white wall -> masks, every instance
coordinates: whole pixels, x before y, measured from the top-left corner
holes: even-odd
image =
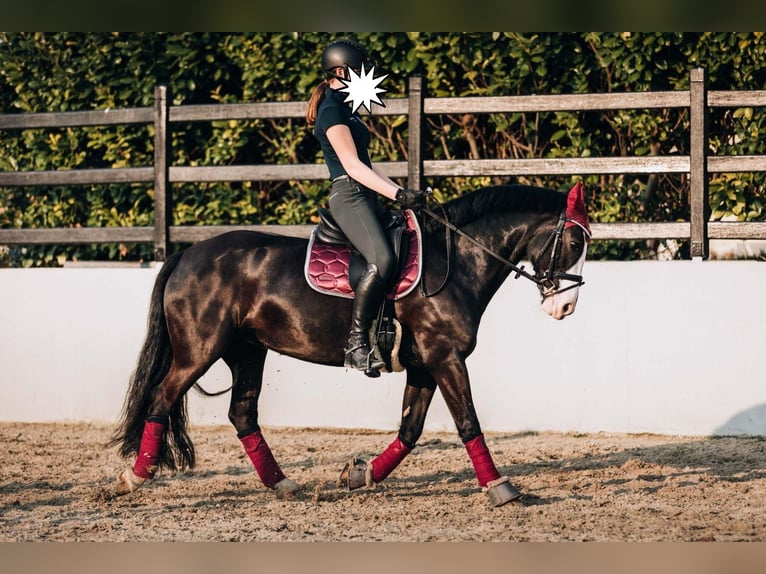
[[[535,286],[523,280],[508,280],[491,304],[482,323],[477,350],[469,360],[475,404],[485,431],[548,430],[590,432],[646,432],[691,435],[724,434],[766,434],[766,388],[763,383],[763,353],[766,340],[766,297],[762,296],[766,265],[751,261],[587,263],[576,314],[559,323],[540,312]],[[147,306],[157,268],[69,268],[61,269],[0,269],[0,421],[80,421],[113,423],[118,418],[129,376],[145,333]],[[377,380],[342,369],[312,365],[272,354],[268,359],[261,405],[261,423],[267,426],[326,427],[396,429],[399,421],[404,374],[385,375]],[[191,393],[189,407],[193,423],[227,424],[228,395],[211,400]],[[427,419],[427,430],[455,429],[441,397],[437,396]],[[229,370],[220,362],[200,381],[209,391],[229,386]]]

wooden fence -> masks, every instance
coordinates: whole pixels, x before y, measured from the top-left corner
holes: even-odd
[[[707,114],[712,107],[766,107],[766,91],[708,91],[704,68],[690,70],[690,90],[639,93],[425,98],[421,77],[409,78],[408,97],[388,99],[378,115],[407,115],[409,131],[408,160],[378,164],[389,177],[407,177],[409,187],[422,188],[426,177],[447,176],[688,173],[690,182],[690,220],[686,222],[623,223],[592,224],[594,239],[690,239],[692,258],[707,258],[709,239],[766,239],[766,222],[709,222],[705,220],[709,173],[766,171],[766,156],[708,156]],[[176,226],[172,224],[172,183],[181,182],[319,180],[328,177],[324,164],[262,165],[191,167],[169,165],[169,132],[172,123],[265,118],[301,118],[305,111],[305,102],[170,106],[166,86],[156,87],[153,108],[0,115],[0,130],[150,123],[154,125],[154,165],[133,168],[0,172],[0,186],[64,185],[153,182],[155,218],[153,227],[58,228],[40,229],[0,229],[0,244],[152,242],[155,257],[158,262],[165,259],[170,243],[198,241],[231,229],[263,229],[277,226]],[[690,155],[581,158],[438,160],[423,158],[423,126],[426,115],[458,113],[497,113],[601,110],[639,108],[688,108],[690,120]],[[281,226],[279,232],[306,237],[311,226]]]

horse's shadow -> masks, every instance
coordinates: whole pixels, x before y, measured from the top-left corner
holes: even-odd
[[[590,455],[569,459],[564,458],[547,461],[515,464],[508,469],[510,476],[531,475],[542,469],[554,469],[558,471],[570,472],[619,468],[632,461],[649,465],[659,465],[672,471],[656,474],[650,470],[639,476],[643,481],[661,480],[666,477],[703,474],[721,480],[741,482],[766,478],[766,439],[759,437],[712,437],[681,443],[628,448],[621,451]]]
[[[742,482],[766,479],[766,437],[746,437],[716,436],[680,443],[629,448],[614,452],[581,456],[573,458],[560,457],[531,462],[521,462],[509,465],[502,465],[502,455],[496,457],[499,473],[510,476],[512,481],[526,477],[533,477],[538,473],[555,471],[559,476],[592,471],[595,477],[602,470],[617,470],[631,463],[635,463],[640,472],[636,475],[634,470],[631,477],[606,479],[594,478],[600,485],[618,487],[638,479],[642,484],[641,492],[649,494],[658,492],[666,486],[672,477],[676,486],[690,486],[698,484],[698,476],[703,475],[719,481]],[[459,472],[438,471],[406,479],[414,484],[426,484],[471,481],[475,480],[475,474],[469,463]],[[556,496],[543,498],[532,493],[524,493],[522,500],[526,505],[550,504],[570,498],[588,499],[584,493],[571,492],[563,496]],[[426,450],[432,447],[426,444],[418,447]],[[444,449],[444,444],[435,444],[435,448]],[[531,433],[522,433],[514,436],[524,437]],[[646,465],[646,472],[640,473],[642,465]],[[657,464],[663,468],[659,472],[656,468]],[[689,477],[688,483],[683,480],[685,476]],[[474,488],[465,491],[475,492]],[[502,450],[509,451],[507,446]]]
[[[25,483],[13,481],[1,486],[0,490],[3,500],[0,504],[0,516],[4,516],[13,511],[29,512],[39,507],[65,507],[71,504],[75,498],[70,493],[75,484],[69,482],[61,484],[57,484],[42,480]],[[29,491],[39,492],[39,498],[30,502]],[[23,492],[27,493],[22,502],[22,497],[14,495]]]

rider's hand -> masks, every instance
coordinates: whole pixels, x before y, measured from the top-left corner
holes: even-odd
[[[424,192],[419,190],[400,188],[397,192],[395,200],[398,203],[403,207],[409,209],[419,210],[426,207],[426,197]]]

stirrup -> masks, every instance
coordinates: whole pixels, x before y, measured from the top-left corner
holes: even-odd
[[[345,356],[344,365],[347,368],[363,371],[365,375],[371,378],[377,378],[381,374],[379,369],[384,367],[385,363],[375,357],[374,350],[370,348],[367,343],[363,342],[355,347],[344,349]],[[354,362],[354,354],[360,352],[364,354],[364,363],[359,364]]]

